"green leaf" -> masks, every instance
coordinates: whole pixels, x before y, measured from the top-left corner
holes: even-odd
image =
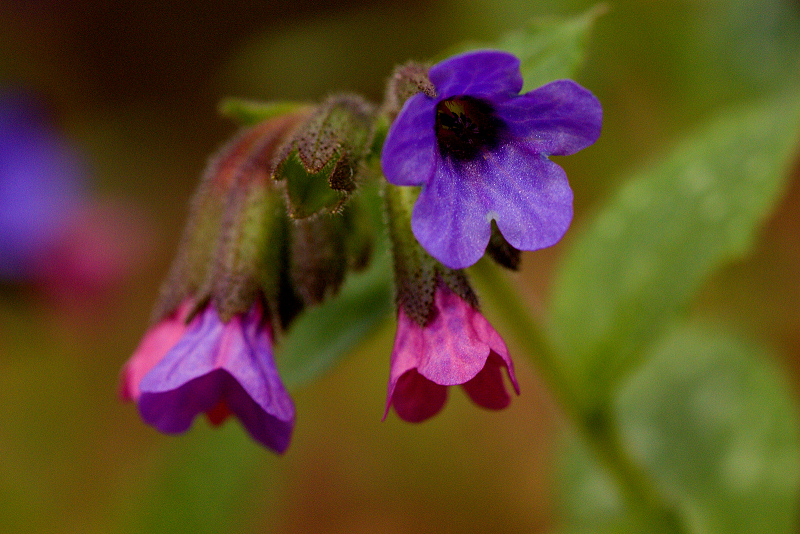
[[[283,343],[278,346],[276,358],[281,377],[288,388],[293,388],[313,380],[332,367],[357,346],[359,342],[390,317],[394,309],[392,303],[391,268],[385,246],[376,252],[372,264],[365,272],[351,275],[345,283],[337,296],[306,312],[296,320]]]
[[[658,339],[713,271],[750,251],[759,226],[784,191],[788,172],[800,140],[800,102],[794,93],[724,114],[683,141],[674,151],[649,168],[635,173],[577,240],[554,283],[552,321],[553,340],[560,352],[563,368],[587,403],[600,403],[619,380],[638,364],[643,351]]]
[[[621,392],[617,406],[621,433],[631,450],[672,498],[676,500],[691,531],[713,533],[788,533],[794,531],[800,476],[800,438],[797,425],[797,414],[787,385],[763,348],[723,334],[708,333],[697,327],[680,329],[657,348],[644,366]]]
[[[308,105],[307,104],[295,102],[258,102],[240,98],[232,97],[223,99],[219,104],[218,109],[219,113],[225,117],[235,120],[245,126],[251,126],[263,121],[269,119],[282,115],[292,113]]]
[[[508,51],[522,60],[520,68],[524,81],[523,93],[529,91],[554,80],[573,77],[585,58],[585,48],[591,30],[597,18],[607,11],[607,6],[602,3],[575,17],[569,18],[556,17],[532,20],[524,28],[507,33],[495,42],[468,42],[449,50],[441,59],[459,53],[475,49],[494,49]]]
[[[800,487],[800,434],[792,395],[779,370],[770,361],[772,355],[759,346],[725,334],[711,332],[696,326],[686,326],[672,333],[648,355],[647,362],[629,381],[613,401],[614,417],[627,450],[648,472],[667,499],[674,502],[683,525],[670,530],[710,534],[791,533],[796,521],[796,504]],[[657,528],[657,520],[626,509],[611,477],[601,469],[582,442],[569,435],[560,466],[563,532],[669,532],[667,522]],[[630,526],[643,521],[656,521],[646,528]]]

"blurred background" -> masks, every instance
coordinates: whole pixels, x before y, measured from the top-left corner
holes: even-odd
[[[139,341],[186,216],[186,204],[210,154],[236,131],[236,125],[216,114],[217,102],[228,95],[267,100],[317,100],[334,91],[350,90],[379,102],[392,66],[410,59],[424,60],[463,40],[492,40],[533,17],[578,14],[594,4],[584,1],[475,0],[350,1],[314,0],[150,3],[130,0],[4,0],[0,10],[0,360],[0,532],[179,532],[184,531],[377,533],[548,531],[556,517],[554,463],[562,417],[519,346],[513,346],[522,393],[507,410],[494,414],[475,409],[458,390],[440,415],[421,425],[408,425],[391,415],[381,423],[394,325],[386,323],[351,357],[320,380],[293,392],[299,418],[290,450],[281,459],[251,443],[235,421],[213,430],[202,417],[183,438],[163,436],[141,422],[134,407],[117,401],[117,373]],[[660,155],[697,124],[732,105],[767,94],[798,73],[800,53],[800,1],[619,1],[598,19],[578,81],[596,94],[604,106],[604,133],[596,145],[563,162],[576,195],[575,227],[580,227],[619,184],[619,175]],[[754,254],[725,269],[706,284],[691,313],[710,314],[758,336],[788,357],[779,363],[797,378],[800,345],[800,165],[795,165],[790,190],[762,231]],[[517,278],[535,315],[546,309],[550,276],[570,241],[570,233],[559,246],[526,255]]]

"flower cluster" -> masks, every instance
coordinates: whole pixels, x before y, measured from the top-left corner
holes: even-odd
[[[385,418],[392,407],[402,420],[420,422],[438,413],[446,402],[448,386],[460,385],[475,404],[488,409],[504,409],[510,401],[503,374],[519,394],[514,367],[504,341],[483,315],[464,270],[486,254],[508,268],[518,266],[520,250],[534,250],[555,244],[566,231],[572,219],[572,193],[563,170],[547,157],[571,154],[593,143],[600,134],[602,107],[590,92],[569,80],[559,80],[523,95],[518,58],[500,51],[476,51],[451,58],[431,67],[412,63],[397,69],[390,80],[384,105],[379,109],[352,95],[334,96],[318,106],[245,107],[242,118],[259,120],[222,149],[210,165],[196,193],[183,241],[154,313],[154,324],[122,371],[120,397],[137,402],[142,419],[165,433],[183,433],[201,412],[217,425],[233,413],[256,441],[281,454],[288,447],[296,415],[291,399],[278,374],[272,343],[291,328],[292,321],[308,307],[334,297],[349,272],[367,265],[373,240],[382,234],[370,226],[368,184],[379,182],[378,158],[386,182],[382,182],[383,218],[391,246],[397,310],[397,331],[391,356]]]

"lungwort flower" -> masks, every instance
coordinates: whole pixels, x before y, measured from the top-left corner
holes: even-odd
[[[270,449],[283,453],[289,445],[295,418],[294,405],[278,375],[273,356],[271,329],[262,316],[261,306],[255,303],[247,314],[234,315],[227,323],[222,322],[213,306],[208,304],[186,323],[192,308],[192,301],[186,301],[172,314],[156,325],[146,334],[139,347],[123,369],[119,393],[123,399],[137,401],[142,418],[164,433],[181,433],[188,429],[197,415],[205,413],[213,424],[220,424],[230,413],[235,414],[254,439]]]
[[[594,143],[600,135],[602,112],[599,102],[589,91],[570,80],[555,81],[525,94],[518,94],[523,85],[517,57],[500,51],[477,51],[453,57],[431,67],[427,74],[435,91],[420,92],[408,99],[390,128],[383,148],[381,162],[387,180],[396,185],[423,186],[412,215],[412,228],[416,238],[430,254],[450,268],[459,269],[472,265],[483,255],[490,238],[492,219],[508,243],[519,250],[535,250],[553,245],[564,235],[572,219],[572,193],[564,170],[547,158],[551,155],[570,155]]]
[[[402,305],[399,309],[397,330],[392,355],[386,409],[386,415],[392,405],[400,417],[409,422],[420,422],[437,414],[446,402],[448,386],[461,385],[475,403],[487,409],[503,409],[511,402],[505,387],[501,370],[505,369],[517,394],[519,389],[511,359],[504,341],[479,311],[444,284],[439,284],[434,293],[434,305],[430,320],[424,327],[408,315]]]

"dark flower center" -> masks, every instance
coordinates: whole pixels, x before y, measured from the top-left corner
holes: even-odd
[[[461,160],[473,160],[482,149],[491,149],[496,147],[502,123],[495,115],[492,107],[487,101],[467,96],[459,96],[440,101],[437,105],[435,126],[438,145],[442,155]]]

